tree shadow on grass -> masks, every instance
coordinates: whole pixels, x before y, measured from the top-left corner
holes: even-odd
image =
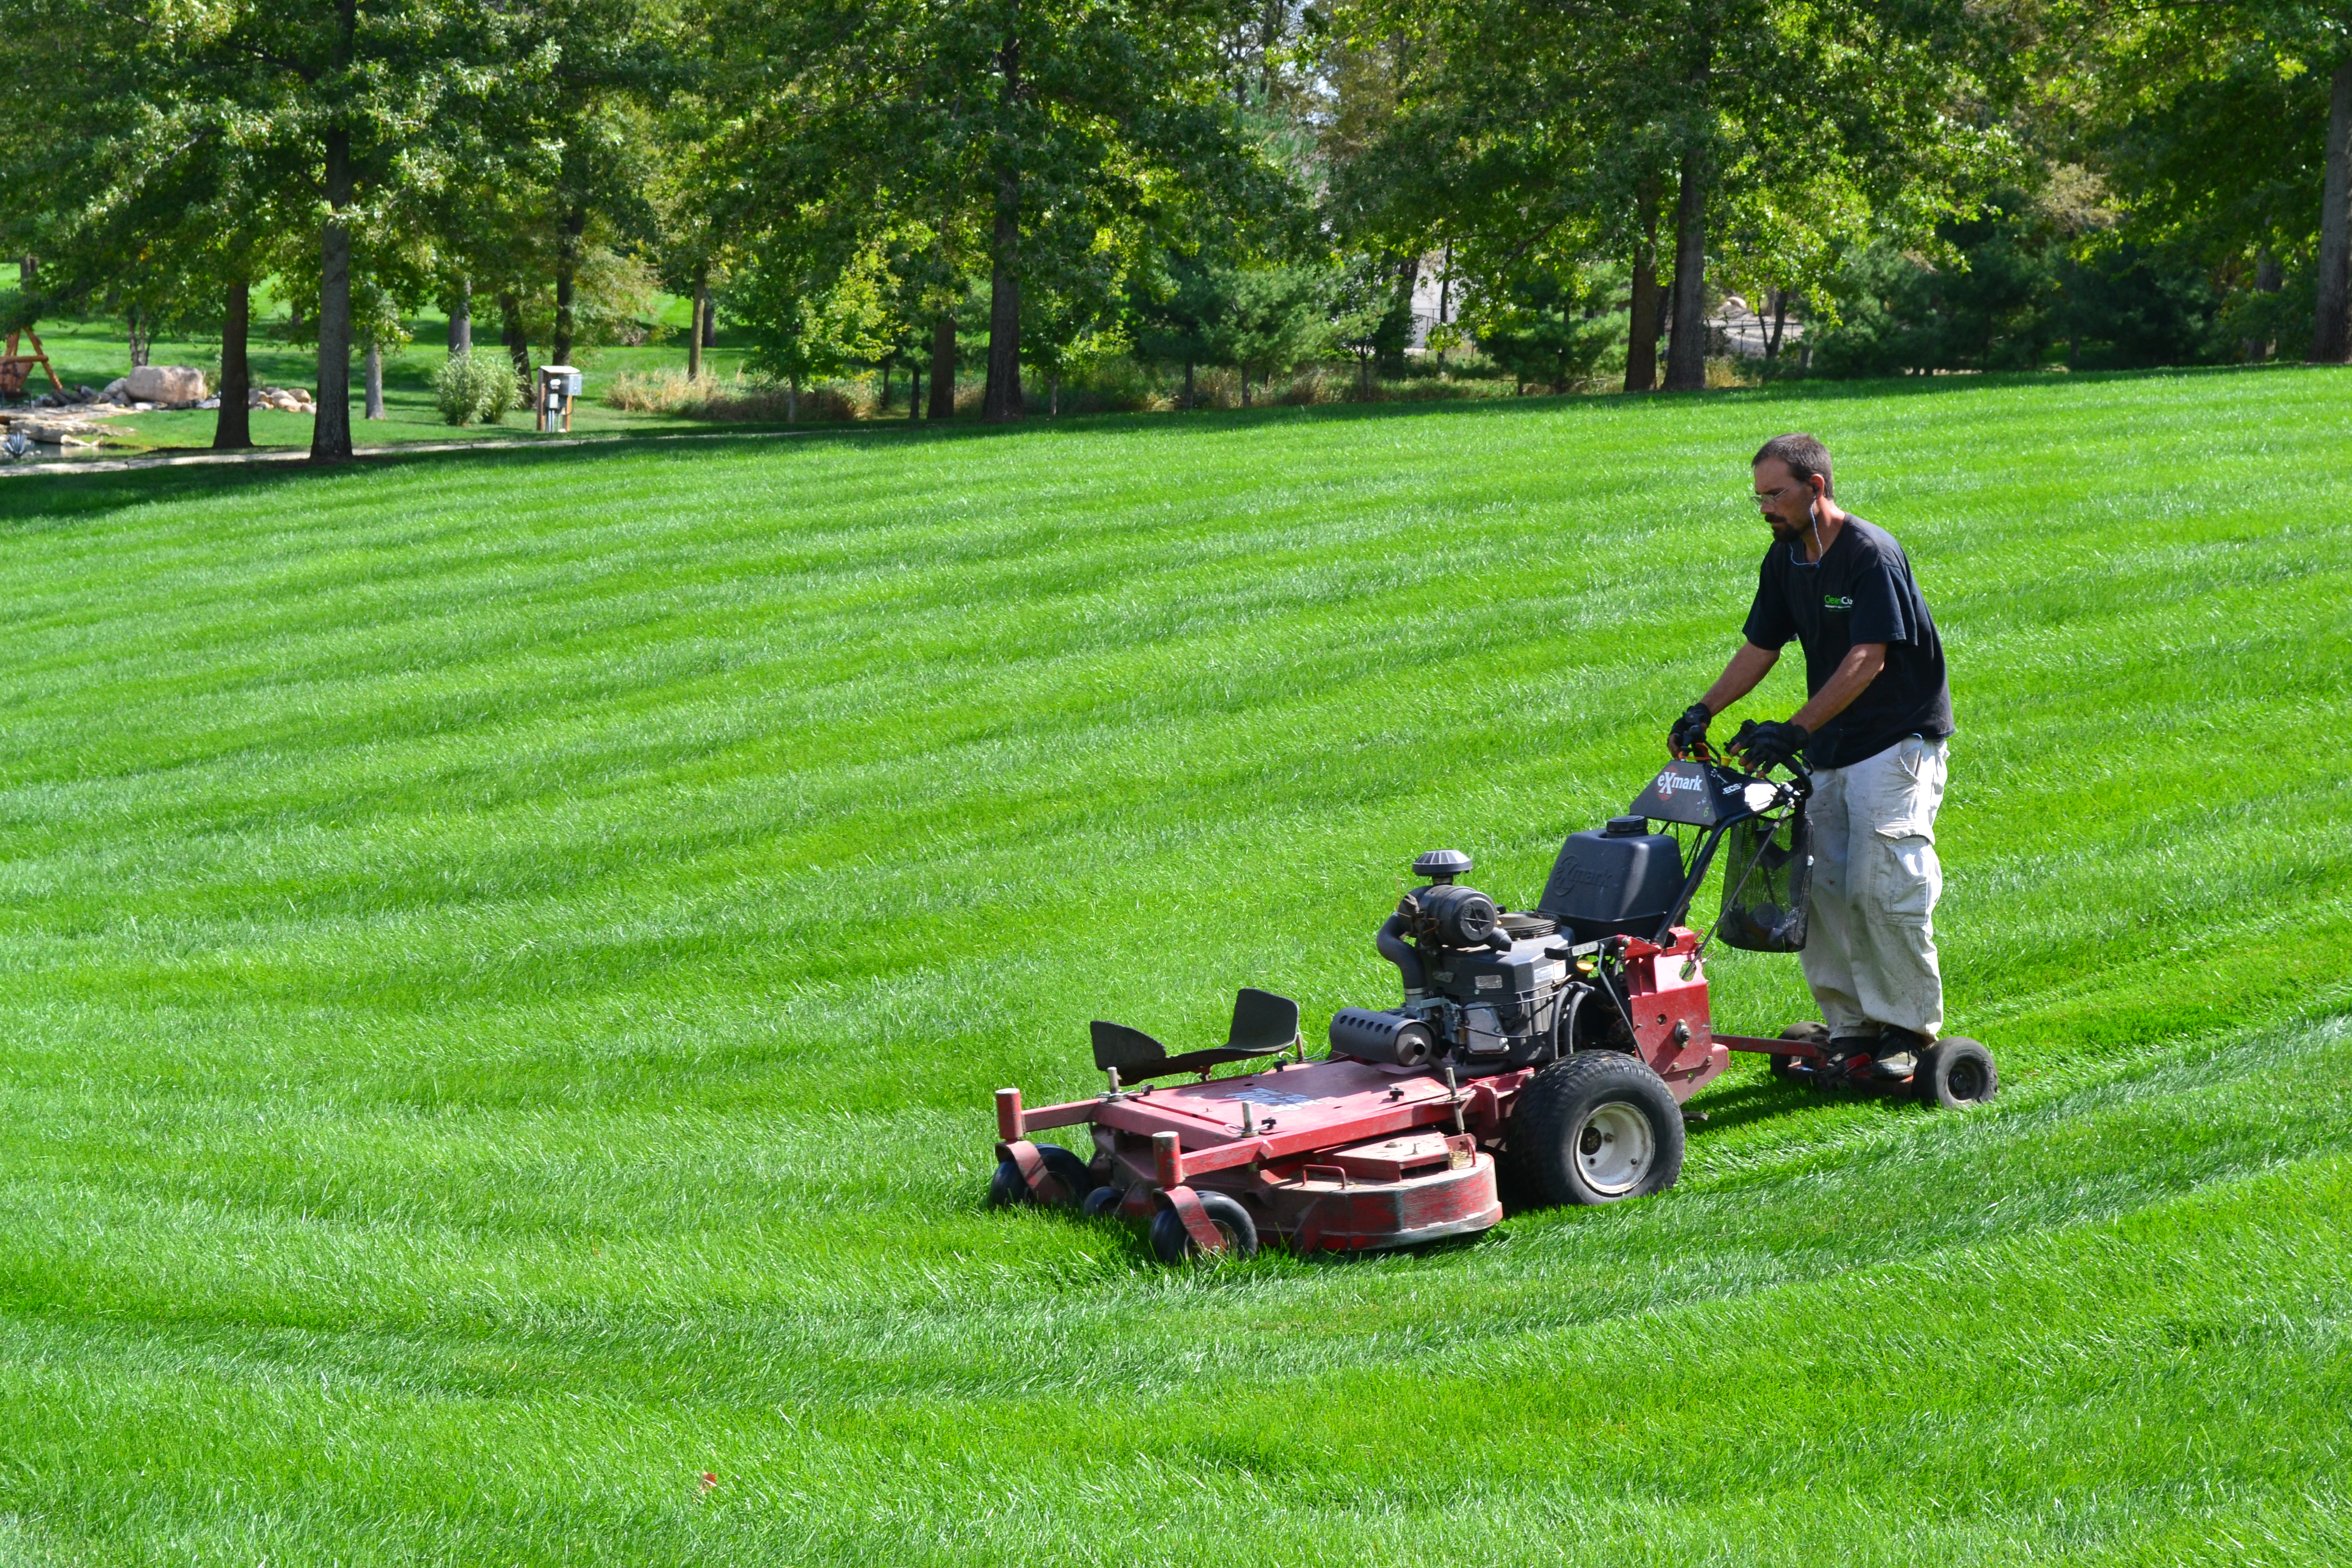
[[[575,468],[646,455],[715,456],[752,448],[775,453],[845,445],[862,447],[1112,432],[1199,437],[1281,425],[1574,416],[1604,417],[1678,407],[1801,405],[1918,397],[2020,388],[2050,389],[2147,381],[2284,375],[2335,369],[2269,363],[2264,364],[2052,374],[2029,372],[1843,381],[1797,379],[1759,386],[1672,394],[1598,394],[1300,405],[1173,413],[1110,413],[1029,419],[1014,426],[991,426],[974,420],[866,422],[828,425],[758,425],[606,437],[550,447],[488,441],[455,449],[370,448],[349,464],[314,465],[297,459],[238,463],[166,463],[149,468],[77,471],[68,464],[9,477],[0,487],[0,530],[34,531],[139,506],[191,502],[225,495],[281,497],[289,502],[353,475],[426,465],[444,470],[536,472],[549,467]]]

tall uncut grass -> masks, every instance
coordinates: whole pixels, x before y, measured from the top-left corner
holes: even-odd
[[[894,372],[891,405],[884,406],[879,376],[872,374],[810,384],[798,394],[797,411],[785,385],[744,374],[688,379],[681,370],[622,371],[608,383],[603,395],[606,405],[620,411],[732,423],[835,422],[906,417],[906,374]],[[1523,390],[1475,362],[1459,374],[1424,374],[1397,379],[1366,376],[1348,365],[1312,363],[1252,386],[1245,404],[1240,373],[1225,367],[1197,367],[1190,409],[1230,411],[1248,406],[1298,407],[1363,402],[1444,402],[1510,397]],[[1116,359],[1091,366],[1055,385],[1031,370],[1024,377],[1024,400],[1032,417],[1112,413],[1164,413],[1186,408],[1181,369]],[[957,417],[973,417],[981,412],[985,385],[979,380],[960,379],[953,398]]]
[[[6,1068],[0,1110],[0,1563],[2334,1563],[2352,1555],[2344,1412],[2352,1402],[2352,455],[2343,371],[2287,371],[1156,417],[499,453],[319,475],[193,469],[14,479],[4,585]],[[1682,1185],[1622,1208],[1519,1215],[1477,1242],[1398,1257],[1163,1273],[1126,1231],[982,1207],[998,1085],[1043,1100],[1090,1091],[1086,1023],[1121,1018],[1175,1044],[1217,1040],[1238,984],[1299,996],[1313,1031],[1336,1007],[1394,995],[1370,939],[1419,849],[1463,847],[1499,900],[1530,901],[1562,835],[1622,808],[1656,763],[1665,728],[1734,647],[1762,545],[1745,462],[1763,437],[1799,427],[1831,443],[1841,500],[1906,542],[1951,654],[1958,713],[1938,928],[1953,1025],[1993,1046],[2006,1087],[1980,1113],[1808,1097],[1745,1063],[1701,1098]],[[1769,1032],[1805,1007],[1792,961],[1727,953],[1713,968],[1719,1026]],[[1793,668],[1725,722],[1795,708]]]

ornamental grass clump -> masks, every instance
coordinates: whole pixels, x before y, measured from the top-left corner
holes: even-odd
[[[436,405],[442,417],[451,426],[461,426],[469,423],[499,424],[517,403],[516,379],[510,362],[502,353],[478,353],[471,351],[452,354],[435,371],[434,384]]]

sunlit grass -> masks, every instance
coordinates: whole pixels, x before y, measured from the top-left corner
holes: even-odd
[[[0,769],[8,1073],[0,1082],[0,1563],[1463,1562],[2334,1563],[2347,1553],[2352,817],[2352,461],[2341,373],[2283,373],[1084,424],[1004,436],[883,432],[414,463],[356,474],[106,474],[10,481]],[[1952,654],[1958,713],[1939,929],[1954,1022],[2000,1054],[2007,1086],[1983,1113],[1807,1100],[1744,1063],[1706,1097],[1681,1187],[1622,1210],[1522,1215],[1478,1242],[1410,1256],[1165,1275],[1126,1232],[982,1209],[994,1086],[1085,1093],[1087,1019],[1118,1016],[1177,1043],[1214,1037],[1240,983],[1300,996],[1309,1021],[1394,990],[1368,940],[1420,848],[1461,847],[1503,902],[1531,902],[1561,834],[1622,808],[1736,637],[1762,542],[1743,497],[1748,453],[1790,426],[1832,443],[1843,501],[1906,541]],[[1793,962],[1728,954],[1715,968],[1719,1024],[1769,1031],[1805,1005]],[[1795,707],[1792,668],[1750,710]]]

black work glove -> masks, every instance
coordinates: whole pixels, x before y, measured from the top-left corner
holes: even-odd
[[[1773,767],[1788,763],[1810,742],[1811,734],[1806,728],[1792,721],[1764,721],[1745,734],[1744,745],[1740,747],[1746,764],[1752,773],[1762,773]]]
[[[1670,754],[1677,758],[1687,756],[1706,742],[1708,727],[1713,715],[1703,700],[1693,704],[1671,727],[1668,739]]]

